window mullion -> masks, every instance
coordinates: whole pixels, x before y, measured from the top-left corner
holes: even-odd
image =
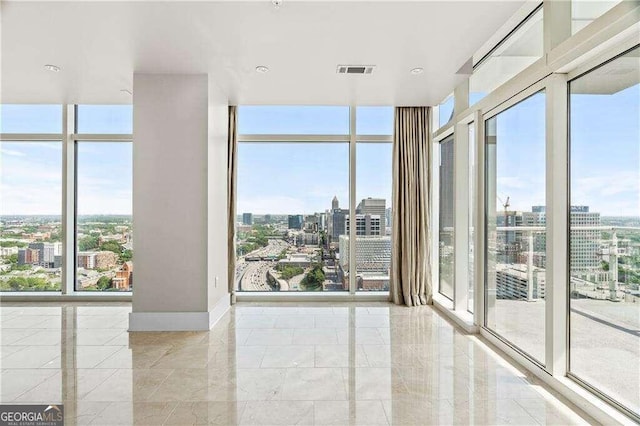
[[[62,230],[63,250],[63,265],[61,275],[61,286],[62,294],[72,294],[75,290],[75,213],[75,142],[72,135],[75,131],[75,105],[64,105],[63,106],[63,121],[62,178],[62,221],[61,226]]]
[[[357,272],[356,257],[356,216],[355,212],[356,208],[356,123],[356,106],[350,106],[350,131],[349,154],[349,215],[350,219],[349,236],[349,294],[356,294],[356,276]]]

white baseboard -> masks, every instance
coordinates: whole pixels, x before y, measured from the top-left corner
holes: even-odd
[[[129,314],[129,331],[209,331],[230,308],[230,298],[225,294],[217,303],[210,312],[133,312]]]
[[[479,327],[473,323],[473,315],[468,312],[457,312],[453,309],[451,301],[437,294],[433,294],[433,306],[448,317],[451,320],[466,331],[467,333],[476,334],[479,332]]]
[[[129,331],[206,331],[210,329],[209,312],[133,312],[129,314]]]
[[[209,329],[213,328],[213,327],[231,307],[230,299],[230,295],[225,294],[217,303],[209,313]]]

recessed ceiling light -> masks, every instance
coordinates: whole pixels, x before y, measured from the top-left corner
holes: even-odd
[[[416,75],[422,74],[424,70],[420,67],[417,67],[410,70],[411,74]]]
[[[272,3],[276,10],[281,6],[282,2],[282,0],[272,0]]]
[[[256,72],[261,73],[265,73],[269,72],[269,68],[266,66],[257,66],[256,68]]]
[[[128,89],[121,89],[120,92],[125,93],[131,95],[132,95],[132,92]]]
[[[58,72],[61,70],[58,66],[50,64],[46,64],[45,66],[44,64],[44,68],[49,71],[54,72]]]

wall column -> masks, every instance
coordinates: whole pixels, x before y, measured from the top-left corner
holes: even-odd
[[[211,315],[210,287],[215,288],[216,280],[209,277],[213,274],[221,275],[223,271],[211,271],[208,267],[208,178],[210,117],[209,112],[209,83],[207,75],[147,74],[134,74],[133,207],[134,253],[133,301],[129,324],[130,331],[179,330],[208,330],[215,319]],[[221,208],[226,205],[226,191],[221,194]],[[220,245],[226,241],[226,235],[220,235]],[[218,124],[226,127],[227,122]]]

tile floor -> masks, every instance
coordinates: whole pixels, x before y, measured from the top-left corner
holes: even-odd
[[[129,305],[3,304],[0,308],[0,386],[2,403],[63,403],[68,424],[113,424],[182,425],[194,424],[343,425],[515,424],[520,425],[557,424],[594,424],[592,420],[558,399],[555,393],[505,360],[478,337],[464,334],[431,307],[405,308],[382,303],[314,305],[308,304],[239,304],[232,308],[210,332],[127,333]]]

